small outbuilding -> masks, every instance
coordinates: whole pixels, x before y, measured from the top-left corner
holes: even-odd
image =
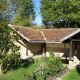
[[[9,24],[8,26],[17,31],[17,32],[20,36],[20,39],[15,43],[21,47],[20,51],[21,55],[21,57],[30,56],[39,55],[46,54],[46,52],[50,52],[48,51],[53,50],[54,54],[60,54],[60,57],[64,57],[67,58],[72,59],[72,58],[75,54],[79,60],[80,58],[80,28],[68,28],[52,29],[46,29],[34,30],[30,28],[26,27],[25,27],[14,25]]]

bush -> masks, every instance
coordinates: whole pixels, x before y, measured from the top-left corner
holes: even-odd
[[[35,61],[34,62],[38,64],[39,64],[41,65],[37,68],[36,69],[34,72],[30,73],[28,72],[24,73],[24,75],[25,79],[32,80],[46,80],[47,77],[57,75],[59,71],[60,73],[61,69],[62,71],[63,65],[60,58],[58,57],[60,56],[54,56],[53,52],[50,52],[50,57],[43,56],[40,58],[35,59]],[[34,60],[30,60],[31,62]],[[36,62],[36,60],[37,60],[37,61]]]
[[[42,70],[41,68],[37,70],[35,74],[37,78],[41,78],[38,80],[45,80],[40,77],[48,78],[46,77],[51,76],[53,76],[54,74],[54,76],[58,74],[63,68],[64,67],[62,62],[59,56],[55,56],[53,52],[51,51],[49,52],[50,56],[49,57],[43,56],[40,58],[38,58],[40,59],[36,61],[39,63],[41,64],[39,65],[43,65],[44,69]],[[43,72],[45,74],[43,75],[38,73]]]
[[[2,67],[3,73],[4,73],[11,69],[15,69],[19,67],[20,63],[20,54],[19,54],[13,53],[15,54],[6,54],[2,60]]]
[[[51,75],[57,75],[58,73],[59,72],[60,72],[63,67],[61,60],[59,57],[60,56],[54,56],[54,55],[51,51],[50,53],[50,58],[49,56],[47,64],[48,68],[48,72],[49,70],[48,74]]]
[[[36,80],[36,78],[34,73],[27,72],[23,74],[25,75],[24,76],[25,80]]]
[[[36,80],[46,80],[47,75],[48,71],[43,65],[41,65],[34,71],[35,79]]]
[[[40,69],[33,72],[32,73],[28,72],[24,73],[24,76],[25,80],[46,80],[46,77],[47,73],[46,69],[41,69],[40,67]],[[38,69],[38,68],[37,67],[37,69]]]

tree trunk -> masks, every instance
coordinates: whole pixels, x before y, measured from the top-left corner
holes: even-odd
[[[65,28],[67,28],[67,21],[65,21]]]
[[[69,21],[67,24],[68,26],[67,27],[69,28]]]

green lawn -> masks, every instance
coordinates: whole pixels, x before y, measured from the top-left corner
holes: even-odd
[[[69,71],[71,72],[67,74],[69,75],[67,75],[62,79],[65,80],[80,80],[80,73],[78,73],[76,69],[71,70],[73,71]]]
[[[26,79],[25,79],[24,74],[28,73],[26,72],[30,73],[34,71],[39,65],[40,64],[33,64],[28,67],[26,68],[21,68],[16,70],[12,70],[8,72],[7,73],[0,76],[0,80],[28,80]]]

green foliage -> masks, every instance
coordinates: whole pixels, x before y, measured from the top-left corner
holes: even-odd
[[[1,0],[0,1],[2,1],[3,7],[4,7],[1,12],[2,16],[9,22],[11,21],[15,13],[16,6],[17,5],[13,3],[17,0]],[[14,7],[14,5],[15,5],[15,6]]]
[[[0,0],[0,13],[2,11],[4,7],[2,1]]]
[[[32,26],[33,25],[33,21],[35,18],[34,4],[32,0],[0,0],[0,11],[3,17],[10,23],[17,24],[15,25],[28,26]]]
[[[49,25],[53,26],[53,25],[57,27],[61,26],[59,27],[61,27],[65,26],[63,27],[76,27],[77,26],[78,27],[79,27],[80,19],[80,15],[79,17],[80,13],[80,0],[41,0],[41,8],[42,22],[45,24],[43,25],[49,26],[47,25],[51,26]],[[77,25],[75,26],[73,25]]]
[[[4,73],[11,69],[17,69],[20,65],[21,61],[20,63],[20,54],[18,52],[17,54],[15,53],[11,54],[12,55],[8,54],[7,53],[4,57],[3,55],[2,62],[2,67],[3,73]]]
[[[24,76],[25,80],[36,80],[36,78],[34,74],[35,73],[26,72],[26,74],[24,74]]]
[[[16,16],[11,23],[14,24],[21,26],[27,27],[25,26],[29,27],[33,26],[32,20],[33,22],[33,17],[31,16],[27,17],[26,15],[25,19],[23,16],[18,16],[20,15],[17,16],[16,14]]]
[[[5,54],[10,50],[13,52],[11,53],[17,53],[19,49],[19,47],[14,44],[15,43],[13,42],[18,40],[18,37],[15,32],[10,29],[7,24],[6,20],[1,20],[0,23],[0,56],[6,55]],[[1,58],[3,57],[0,57],[0,59]],[[12,36],[12,34],[13,34],[13,35]]]
[[[48,69],[43,68],[45,67],[40,66],[37,68],[36,69],[34,72],[29,72],[28,70],[25,74],[24,72],[24,76],[25,80],[27,79],[28,80],[46,80],[47,70]]]
[[[18,46],[16,46],[13,42],[18,39],[15,39],[19,37],[15,36],[14,30],[13,32],[12,30],[13,35],[11,35],[11,30],[7,25],[7,24],[6,20],[2,20],[1,22],[0,20],[0,56],[4,55],[5,55],[11,48],[12,52],[17,52],[19,50]],[[1,58],[2,57],[0,57],[0,58]]]
[[[39,68],[39,64],[33,63],[35,64],[32,64],[28,65],[28,67],[27,71],[23,72],[23,73],[25,80],[40,80],[36,78],[38,77],[37,76],[35,70],[35,68],[36,70],[38,66]],[[42,80],[42,79],[41,78],[41,80]]]
[[[19,61],[18,63],[19,60],[18,60],[20,56],[18,55],[19,53],[19,46],[15,45],[15,40],[16,42],[19,38],[15,31],[14,31],[9,27],[8,26],[8,21],[6,17],[5,16],[7,15],[4,15],[4,11],[6,7],[5,8],[6,4],[4,3],[7,3],[6,0],[0,0],[3,2],[0,2],[1,3],[3,4],[1,5],[0,6],[5,7],[3,8],[4,9],[0,8],[1,12],[0,10],[0,58],[1,62],[0,60],[2,66],[2,70],[5,72],[6,71],[13,66],[14,67],[17,65],[19,65]],[[8,55],[9,52],[11,55]]]
[[[36,78],[40,78],[40,79],[41,80],[45,80],[41,78],[46,78],[49,76],[53,76],[57,75],[61,70],[62,72],[62,70],[64,67],[62,62],[61,61],[60,57],[59,56],[55,56],[53,52],[52,51],[48,52],[50,53],[50,57],[42,56],[42,57],[37,59],[37,63],[41,64],[40,65],[40,67],[39,67],[35,70],[35,74]],[[43,76],[42,74],[43,72]],[[40,76],[41,76],[42,77],[40,77]]]
[[[27,26],[28,27],[33,25],[33,23],[32,23],[35,17],[34,6],[34,4],[32,0],[17,0],[17,2],[18,6],[17,6],[15,18],[13,19],[12,24],[20,25],[23,26]]]
[[[33,74],[34,74],[35,78],[34,76],[35,80],[46,80],[47,75],[48,71],[43,65],[41,65],[37,68],[36,69]]]
[[[7,73],[0,76],[0,80],[17,80],[15,79],[20,80],[30,80],[28,79],[27,78],[27,73],[29,73],[29,75],[33,75],[31,73],[40,65],[38,64],[32,63],[34,64],[31,64],[25,67],[20,68],[13,70],[8,71]],[[27,64],[27,62],[24,63]],[[32,78],[32,80],[33,80],[33,79]]]
[[[48,67],[48,71],[50,72],[47,72],[51,75],[57,75],[59,71],[60,72],[62,70],[63,66],[60,58],[58,57],[60,56],[53,56],[55,55],[51,53],[53,52],[50,52],[51,54],[49,58],[48,59],[47,65]]]
[[[6,55],[6,54],[10,49],[12,52],[13,53],[17,53],[19,49],[20,48],[13,43],[19,39],[19,38],[15,32],[10,28],[8,26],[8,22],[5,17],[6,16],[2,16],[4,15],[2,14],[4,10],[5,9],[1,10],[0,15],[0,57],[2,60],[2,57]],[[3,3],[4,4],[5,0],[1,2]],[[2,6],[6,7],[4,5]]]

